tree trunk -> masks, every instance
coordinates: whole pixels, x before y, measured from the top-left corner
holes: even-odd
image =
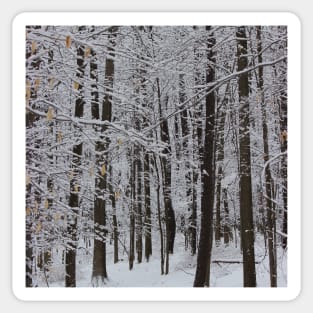
[[[118,198],[118,192],[114,192],[113,179],[113,174],[112,167],[110,167],[110,182],[109,184],[110,200],[112,208],[112,217],[113,237],[113,247],[114,245],[113,258],[114,264],[118,262],[119,261],[118,256],[118,239],[119,235],[118,230],[117,213],[116,208],[116,202]]]
[[[34,287],[33,282],[33,265],[34,261],[33,240],[33,236],[32,232],[34,216],[33,210],[36,205],[32,199],[32,193],[34,192],[31,177],[28,177],[26,184],[26,200],[25,231],[25,239],[26,257],[25,262],[26,266],[25,277],[25,283],[26,287]],[[34,127],[34,124],[39,118],[27,108],[36,107],[35,101],[37,97],[37,91],[33,81],[33,77],[27,74],[26,77],[26,117],[25,115],[26,123],[26,132]],[[33,50],[32,46],[33,42],[26,41],[26,66],[27,72],[39,71],[41,60],[39,56],[35,57],[37,53],[37,49]],[[27,166],[31,164],[33,156],[33,152],[28,148],[31,144],[32,138],[26,135],[26,172],[28,176]],[[26,32],[29,33],[34,29],[40,29],[42,26],[26,26]]]
[[[77,229],[77,218],[79,210],[79,197],[81,173],[80,168],[83,145],[81,141],[80,143],[73,146],[72,174],[72,178],[70,182],[70,195],[69,202],[70,210],[67,216],[67,231],[69,239],[66,250],[65,259],[65,283],[66,287],[76,287],[76,251],[78,238]],[[78,85],[75,106],[75,111],[74,116],[78,118],[83,117],[84,107],[85,103],[83,89],[84,65],[84,46],[79,45],[77,49],[77,63],[76,82]],[[80,32],[85,27],[79,27]]]
[[[192,171],[190,165],[190,160],[193,156],[189,148],[188,142],[189,142],[188,136],[190,135],[190,128],[188,122],[190,118],[189,114],[189,110],[187,108],[182,111],[181,115],[181,123],[182,137],[181,141],[182,155],[184,157],[185,171],[186,198],[187,206],[187,225],[184,226],[187,228],[186,234],[187,236],[187,241],[190,242],[191,253],[195,255],[196,247],[196,242],[194,239],[194,225],[196,225],[195,219],[196,215],[194,211],[192,199],[193,192],[192,183]],[[179,78],[179,99],[180,105],[186,101],[184,75],[180,73]]]
[[[129,241],[130,239],[129,246],[129,270],[132,270],[135,257],[135,208],[136,194],[135,177],[136,173],[135,169],[136,169],[134,160],[131,160],[130,179],[130,187],[131,199],[129,216],[130,220],[130,234]],[[133,150],[134,148],[132,146],[131,151],[131,155],[133,155]]]
[[[163,192],[165,211],[166,235],[166,246],[165,250],[166,258],[166,265],[165,274],[168,274],[169,267],[168,264],[169,258],[169,254],[172,254],[174,250],[174,243],[175,239],[176,229],[175,213],[172,205],[171,192],[171,164],[170,160],[171,152],[170,138],[169,134],[168,121],[163,117],[162,102],[161,96],[160,81],[158,76],[156,79],[157,95],[157,99],[159,108],[160,124],[161,141],[168,146],[163,149],[161,159],[160,157],[163,182]],[[150,35],[153,45],[154,41],[152,30],[152,26],[150,29]],[[165,102],[165,109],[167,106],[168,97]]]
[[[274,206],[272,204],[272,177],[271,172],[269,164],[265,169],[265,191],[266,195],[265,204],[266,202],[267,228],[266,226],[267,232],[268,243],[269,259],[270,275],[271,287],[277,287],[277,270],[276,261],[275,254],[276,256],[275,247],[276,245],[274,239],[274,224],[276,223],[275,216]],[[263,68],[259,66],[258,71],[258,87],[260,94],[262,119],[264,156],[264,164],[266,165],[269,159],[269,154],[268,131],[266,113],[264,93]],[[262,51],[261,26],[257,26],[256,28],[258,60],[259,64],[263,62]]]
[[[142,171],[142,167],[141,152],[139,147],[138,146],[135,153],[136,161],[136,177],[137,181],[136,185],[137,189],[136,194],[136,200],[135,204],[136,212],[135,210],[136,218],[136,245],[137,259],[138,263],[141,263],[142,261],[143,246],[142,237],[143,224],[142,219],[142,181],[141,177]]]
[[[168,146],[162,151],[161,162],[163,182],[163,191],[165,211],[166,235],[166,247],[165,251],[166,255],[166,263],[165,274],[168,274],[169,269],[168,262],[169,258],[169,254],[172,254],[174,250],[174,244],[176,228],[175,213],[172,205],[171,192],[171,164],[170,160],[171,150],[169,133],[168,122],[165,118],[160,125],[161,131],[161,141]],[[157,86],[159,106],[160,117],[162,120],[161,97],[159,79],[157,77]]]
[[[240,191],[240,214],[241,236],[241,242],[243,254],[243,263],[244,287],[256,287],[255,257],[254,250],[254,236],[253,213],[252,194],[251,171],[250,143],[249,98],[249,84],[248,73],[244,73],[239,76],[239,120],[239,139],[240,161],[240,179],[239,183]],[[236,34],[237,40],[238,71],[242,71],[248,67],[246,30],[244,26],[242,26],[237,28]]]
[[[160,197],[160,176],[157,161],[155,155],[154,157],[154,164],[155,172],[157,176],[157,185],[156,189],[157,195],[157,212],[159,228],[160,238],[160,244],[161,268],[161,275],[165,274],[164,273],[164,243],[164,239],[162,223]]]
[[[232,233],[230,225],[229,214],[228,199],[227,190],[225,187],[223,190],[223,194],[224,212],[225,212],[224,219],[224,231],[223,229],[224,235],[224,242],[225,246],[228,246],[230,241],[232,241],[233,236]]]
[[[150,158],[149,153],[146,152],[144,158],[144,190],[145,200],[144,198],[145,208],[144,224],[145,234],[145,257],[147,262],[148,262],[150,257],[152,254],[152,240],[151,213],[150,180]]]
[[[288,144],[288,115],[287,104],[288,98],[286,89],[287,87],[287,74],[285,73],[282,80],[284,88],[281,88],[281,95],[279,100],[280,108],[280,129],[281,133],[280,137],[281,149],[281,153],[287,152]],[[283,197],[283,216],[282,231],[285,236],[282,236],[281,240],[283,249],[287,249],[288,219],[288,175],[287,177],[288,171],[287,154],[283,156],[281,164],[282,193]]]
[[[106,236],[107,232],[106,225],[106,192],[108,184],[107,183],[107,171],[110,172],[109,168],[108,155],[107,151],[110,143],[110,140],[106,134],[107,126],[103,125],[100,130],[100,140],[96,142],[96,174],[94,212],[94,225],[95,235],[94,246],[93,267],[92,278],[94,286],[98,286],[104,283],[105,278],[107,278],[106,261]],[[101,121],[112,121],[112,97],[111,90],[113,89],[114,75],[114,62],[115,52],[114,50],[117,27],[111,27],[109,30],[109,40],[108,55],[105,64],[105,79],[106,83],[104,92],[104,96],[102,104],[102,112]],[[95,114],[94,118],[101,116],[96,112],[97,100],[98,99],[94,98],[93,106]],[[94,91],[94,97],[96,97],[96,92]],[[96,64],[94,63],[93,67],[95,68]]]
[[[222,101],[221,105],[219,109],[219,113],[217,125],[217,131],[216,138],[217,136],[216,149],[216,162],[218,167],[216,187],[216,212],[215,235],[215,242],[216,246],[219,246],[221,241],[222,231],[221,205],[222,201],[221,199],[222,193],[222,188],[221,183],[224,175],[223,171],[224,153],[224,131],[226,111],[226,106],[229,100],[229,85],[228,83],[225,91],[225,95]]]
[[[214,164],[214,151],[215,129],[215,104],[216,100],[214,91],[208,91],[205,103],[206,109],[205,118],[205,132],[202,173],[203,186],[201,194],[201,226],[196,271],[194,283],[194,287],[202,287],[210,285],[210,277],[211,255],[213,235],[213,218],[214,196],[215,173]],[[208,67],[206,77],[206,84],[212,83],[215,79],[215,61],[216,61],[214,48],[216,41],[214,36],[211,35],[207,42],[208,56]],[[205,26],[208,33],[212,30],[210,26]]]

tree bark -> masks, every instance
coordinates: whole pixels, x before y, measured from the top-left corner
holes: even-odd
[[[138,263],[142,262],[143,245],[142,236],[143,229],[142,212],[142,181],[141,177],[142,171],[142,164],[140,147],[138,147],[134,150],[136,151],[135,155],[136,161],[136,177],[137,181],[136,186],[137,187],[136,194],[136,200],[135,204],[136,212],[135,210],[136,218],[136,245],[137,259]]]
[[[76,287],[76,251],[78,238],[77,229],[77,218],[79,210],[79,197],[81,173],[80,169],[83,144],[81,142],[73,146],[72,174],[72,178],[70,182],[70,195],[69,202],[70,210],[67,216],[67,231],[69,238],[67,245],[65,256],[65,283],[66,287]],[[74,116],[78,118],[83,117],[85,101],[83,91],[84,63],[84,46],[79,45],[77,49],[77,63],[76,82],[78,85],[75,106]],[[85,29],[82,25],[79,29],[81,31]]]
[[[205,105],[206,109],[205,118],[205,132],[202,173],[203,187],[201,194],[201,226],[196,271],[194,283],[194,287],[202,287],[210,285],[211,249],[212,251],[213,229],[213,218],[214,196],[215,173],[214,164],[214,151],[215,129],[215,104],[216,100],[214,91],[209,91],[206,97]],[[207,57],[208,61],[208,67],[206,77],[206,84],[212,83],[215,79],[215,62],[216,60],[214,48],[216,42],[215,38],[212,34],[207,41],[207,47],[208,53]],[[211,26],[206,26],[206,30],[209,34],[211,30]]]
[[[216,149],[216,161],[218,169],[217,171],[216,194],[216,209],[215,238],[215,242],[216,246],[220,245],[222,233],[222,218],[221,216],[222,212],[221,207],[222,199],[221,201],[222,195],[222,185],[221,185],[224,174],[223,172],[224,152],[224,131],[226,112],[226,106],[229,100],[229,82],[226,87],[225,94],[220,106],[219,110],[219,114],[217,124],[217,131],[216,138],[217,136]]]
[[[283,85],[281,88],[279,101],[280,119],[280,129],[281,133],[280,135],[281,153],[287,152],[288,146],[288,110],[287,79],[287,72],[281,74],[282,76],[281,80]],[[281,241],[283,249],[287,249],[288,239],[288,188],[288,159],[287,154],[283,156],[281,163],[281,173],[282,185],[283,207],[283,215],[282,232],[286,235],[281,237]],[[286,59],[284,62],[284,67],[287,68]],[[282,46],[281,49],[286,49],[286,47]],[[280,25],[278,28],[281,29]],[[287,35],[286,33],[282,35]],[[284,32],[282,29],[281,32]]]
[[[169,258],[169,254],[173,254],[174,250],[174,244],[176,229],[175,213],[172,205],[171,192],[171,165],[169,157],[170,157],[171,153],[170,139],[169,134],[168,121],[163,118],[161,104],[161,96],[159,80],[157,77],[157,87],[159,107],[160,118],[163,119],[162,122],[160,125],[161,131],[161,141],[167,145],[167,147],[163,149],[161,159],[162,172],[163,182],[163,191],[165,212],[166,234],[166,250],[165,248],[166,257],[165,264],[166,262],[165,274],[168,274],[169,270],[169,266],[168,264]]]
[[[248,73],[244,73],[239,76],[238,86],[239,98],[239,139],[240,161],[240,179],[239,183],[240,191],[240,214],[241,236],[241,243],[243,254],[243,263],[244,287],[256,287],[255,257],[254,250],[254,235],[253,214],[252,193],[251,170],[250,144],[249,97],[249,82]],[[236,32],[237,42],[237,51],[238,63],[237,70],[241,71],[247,68],[248,64],[247,51],[247,45],[246,30],[244,26],[238,27]]]
[[[129,217],[130,221],[129,246],[129,270],[132,270],[133,268],[134,261],[135,257],[135,205],[136,195],[135,176],[136,174],[135,169],[136,169],[134,160],[131,160],[130,173],[130,191],[131,199]],[[131,155],[133,154],[133,150],[134,148],[132,146],[131,151]]]
[[[162,223],[161,211],[160,196],[160,176],[156,158],[155,154],[153,158],[154,160],[154,164],[155,172],[157,176],[157,185],[156,189],[157,195],[157,212],[159,228],[160,238],[160,254],[161,260],[160,264],[161,268],[161,275],[165,274],[164,273],[164,243],[164,239]]]
[[[144,158],[144,193],[145,197],[144,201],[145,207],[144,226],[145,232],[145,257],[147,262],[148,262],[150,257],[152,254],[152,240],[151,213],[150,180],[150,158],[149,153],[146,152]]]
[[[110,165],[108,159],[108,153],[107,151],[110,143],[110,139],[105,133],[107,129],[107,125],[102,125],[100,131],[100,140],[96,142],[96,178],[95,187],[96,191],[94,205],[94,226],[95,234],[94,247],[93,266],[92,279],[95,286],[101,285],[107,277],[106,262],[106,237],[107,233],[106,224],[106,191],[108,186],[107,181],[107,172],[110,172]],[[104,96],[102,104],[102,112],[101,121],[112,121],[112,97],[111,90],[113,89],[114,75],[115,40],[117,29],[118,28],[113,26],[109,30],[109,38],[108,55],[105,64],[105,79],[106,83],[104,92]],[[94,118],[101,116],[97,112],[97,101],[95,93],[92,107],[94,111]],[[96,64],[92,65],[95,69]]]
[[[114,192],[113,178],[113,174],[112,165],[110,168],[110,181],[109,186],[110,200],[112,208],[112,217],[113,237],[113,244],[114,248],[113,253],[113,260],[114,264],[118,263],[119,259],[118,244],[119,235],[118,230],[117,213],[116,206],[116,202],[118,198],[118,193]]]
[[[32,198],[32,194],[34,190],[31,179],[29,176],[29,180],[26,184],[26,200],[25,231],[25,253],[26,257],[25,262],[26,266],[25,270],[25,283],[26,287],[34,287],[33,282],[33,264],[34,260],[33,241],[33,236],[32,232],[34,216],[33,212],[34,204]],[[26,123],[26,132],[34,127],[34,123],[38,120],[38,116],[37,116],[27,108],[36,107],[35,101],[37,97],[37,91],[34,86],[33,79],[30,75],[26,74],[26,117],[25,115]],[[37,53],[37,48],[33,51],[32,47],[32,42],[26,41],[26,51],[25,55],[26,59],[26,67],[27,71],[39,71],[41,60],[39,56],[35,57]],[[33,139],[26,136],[26,173],[27,171],[27,166],[31,164],[33,156],[33,152],[28,147]],[[36,29],[40,29],[42,26],[27,26],[26,29],[27,34]]]
[[[196,242],[195,237],[196,223],[195,219],[196,217],[194,205],[195,205],[192,200],[193,193],[192,182],[192,170],[190,166],[190,159],[193,155],[189,149],[189,141],[188,137],[190,134],[190,128],[188,124],[190,117],[190,111],[185,108],[180,115],[181,119],[181,131],[182,135],[181,142],[181,153],[184,158],[185,170],[186,198],[187,206],[187,219],[186,232],[187,240],[190,244],[191,253],[194,255],[196,251]],[[179,101],[181,105],[186,101],[184,75],[180,73],[179,78]]]

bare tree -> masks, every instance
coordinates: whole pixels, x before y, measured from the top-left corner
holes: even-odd
[[[240,179],[239,183],[240,193],[240,214],[241,236],[241,243],[243,254],[243,263],[244,287],[256,287],[255,257],[254,250],[254,235],[253,212],[252,193],[251,170],[250,143],[250,124],[249,117],[250,113],[249,102],[249,84],[248,71],[239,76],[238,84],[239,100],[239,129],[240,163]],[[237,55],[238,59],[237,70],[242,71],[248,67],[247,44],[246,30],[244,26],[238,27],[236,32],[237,44]]]
[[[201,226],[197,261],[197,265],[194,283],[194,287],[199,287],[210,286],[211,253],[213,237],[213,218],[214,196],[215,173],[214,158],[215,123],[215,107],[216,101],[215,92],[209,90],[206,97],[205,106],[206,111],[205,116],[205,133],[203,157],[202,177],[203,185],[201,196]],[[207,56],[208,64],[206,78],[206,84],[212,83],[215,79],[215,62],[216,60],[214,48],[216,40],[210,26],[205,26],[209,37],[207,41]]]
[[[110,140],[106,132],[107,126],[102,124],[99,136],[100,140],[96,142],[96,164],[97,172],[95,186],[96,196],[95,194],[94,217],[94,227],[96,236],[94,242],[93,270],[92,275],[94,284],[97,285],[102,284],[107,277],[106,262],[106,236],[107,232],[106,225],[106,203],[105,194],[108,193],[107,173],[110,166],[108,158],[108,151]],[[112,119],[112,97],[111,90],[113,89],[114,75],[114,60],[115,52],[114,50],[117,27],[113,26],[109,30],[109,36],[108,55],[106,56],[105,71],[105,79],[106,83],[105,88],[105,92],[102,104],[102,112],[101,121],[106,121],[110,122]],[[99,116],[96,112],[97,102],[96,98],[94,99],[95,113],[95,117]],[[93,96],[96,97],[96,92]]]
[[[72,173],[72,177],[70,183],[70,192],[69,203],[70,209],[67,215],[67,232],[69,237],[66,250],[65,259],[65,283],[66,287],[76,287],[76,253],[78,237],[77,228],[77,219],[79,212],[79,197],[81,173],[80,167],[83,147],[83,143],[81,141],[73,145]],[[84,113],[84,108],[85,102],[83,90],[85,65],[84,67],[84,55],[85,51],[84,46],[78,43],[77,52],[77,66],[75,82],[76,95],[74,116],[77,118],[82,118]],[[77,31],[81,31],[85,30],[85,26],[80,26]]]

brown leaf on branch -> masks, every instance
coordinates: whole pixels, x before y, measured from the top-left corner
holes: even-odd
[[[79,89],[79,83],[75,81],[74,80],[73,87],[76,91],[77,90]]]
[[[38,77],[36,80],[35,78],[34,87],[35,91],[37,92],[39,88],[40,83],[40,79]]]
[[[51,121],[54,117],[54,111],[52,107],[49,107],[48,110],[46,118],[47,118],[47,121]]]
[[[71,38],[68,34],[68,36],[66,36],[66,48],[70,48],[71,44]]]
[[[34,54],[36,53],[36,50],[37,46],[35,41],[32,41],[31,48],[31,53]]]
[[[88,46],[85,50],[85,58],[88,58],[90,56],[91,52],[91,48],[89,47]]]
[[[31,83],[28,79],[26,82],[26,106],[30,105],[29,104],[29,102],[31,95]]]
[[[288,135],[286,130],[282,131],[284,132],[281,132],[280,136],[280,140],[282,144],[286,142],[287,142],[288,138]]]
[[[26,215],[29,216],[30,215],[32,210],[30,209],[32,208],[27,207],[26,210]]]

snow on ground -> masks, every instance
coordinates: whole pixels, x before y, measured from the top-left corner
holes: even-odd
[[[174,254],[170,256],[170,270],[168,275],[160,275],[160,268],[159,251],[155,248],[152,256],[149,262],[144,261],[140,264],[134,263],[133,271],[129,271],[127,255],[120,255],[121,260],[118,264],[113,264],[109,245],[108,254],[107,267],[108,279],[103,287],[192,287],[196,268],[196,256],[191,256],[189,252],[184,250],[184,239],[182,235],[178,234],[176,240],[176,244]],[[218,260],[222,262],[211,264],[211,287],[242,287],[243,283],[242,264],[226,263],[222,261],[241,261],[242,257],[240,251],[240,247],[230,246],[226,248],[222,243],[219,247],[213,247],[213,251],[212,260]],[[257,281],[258,287],[270,287],[269,274],[268,257],[264,255],[264,247],[261,240],[257,240],[255,248],[256,257],[257,265],[256,263]],[[81,253],[78,257],[77,272],[77,287],[92,287],[91,279],[92,261],[92,254]],[[55,265],[50,271],[48,279],[48,283],[50,287],[60,287],[64,286],[64,265],[59,261],[59,265]],[[278,249],[278,286],[283,287],[287,285],[287,255],[282,254]],[[39,286],[46,287],[47,285],[43,275],[39,281]]]

